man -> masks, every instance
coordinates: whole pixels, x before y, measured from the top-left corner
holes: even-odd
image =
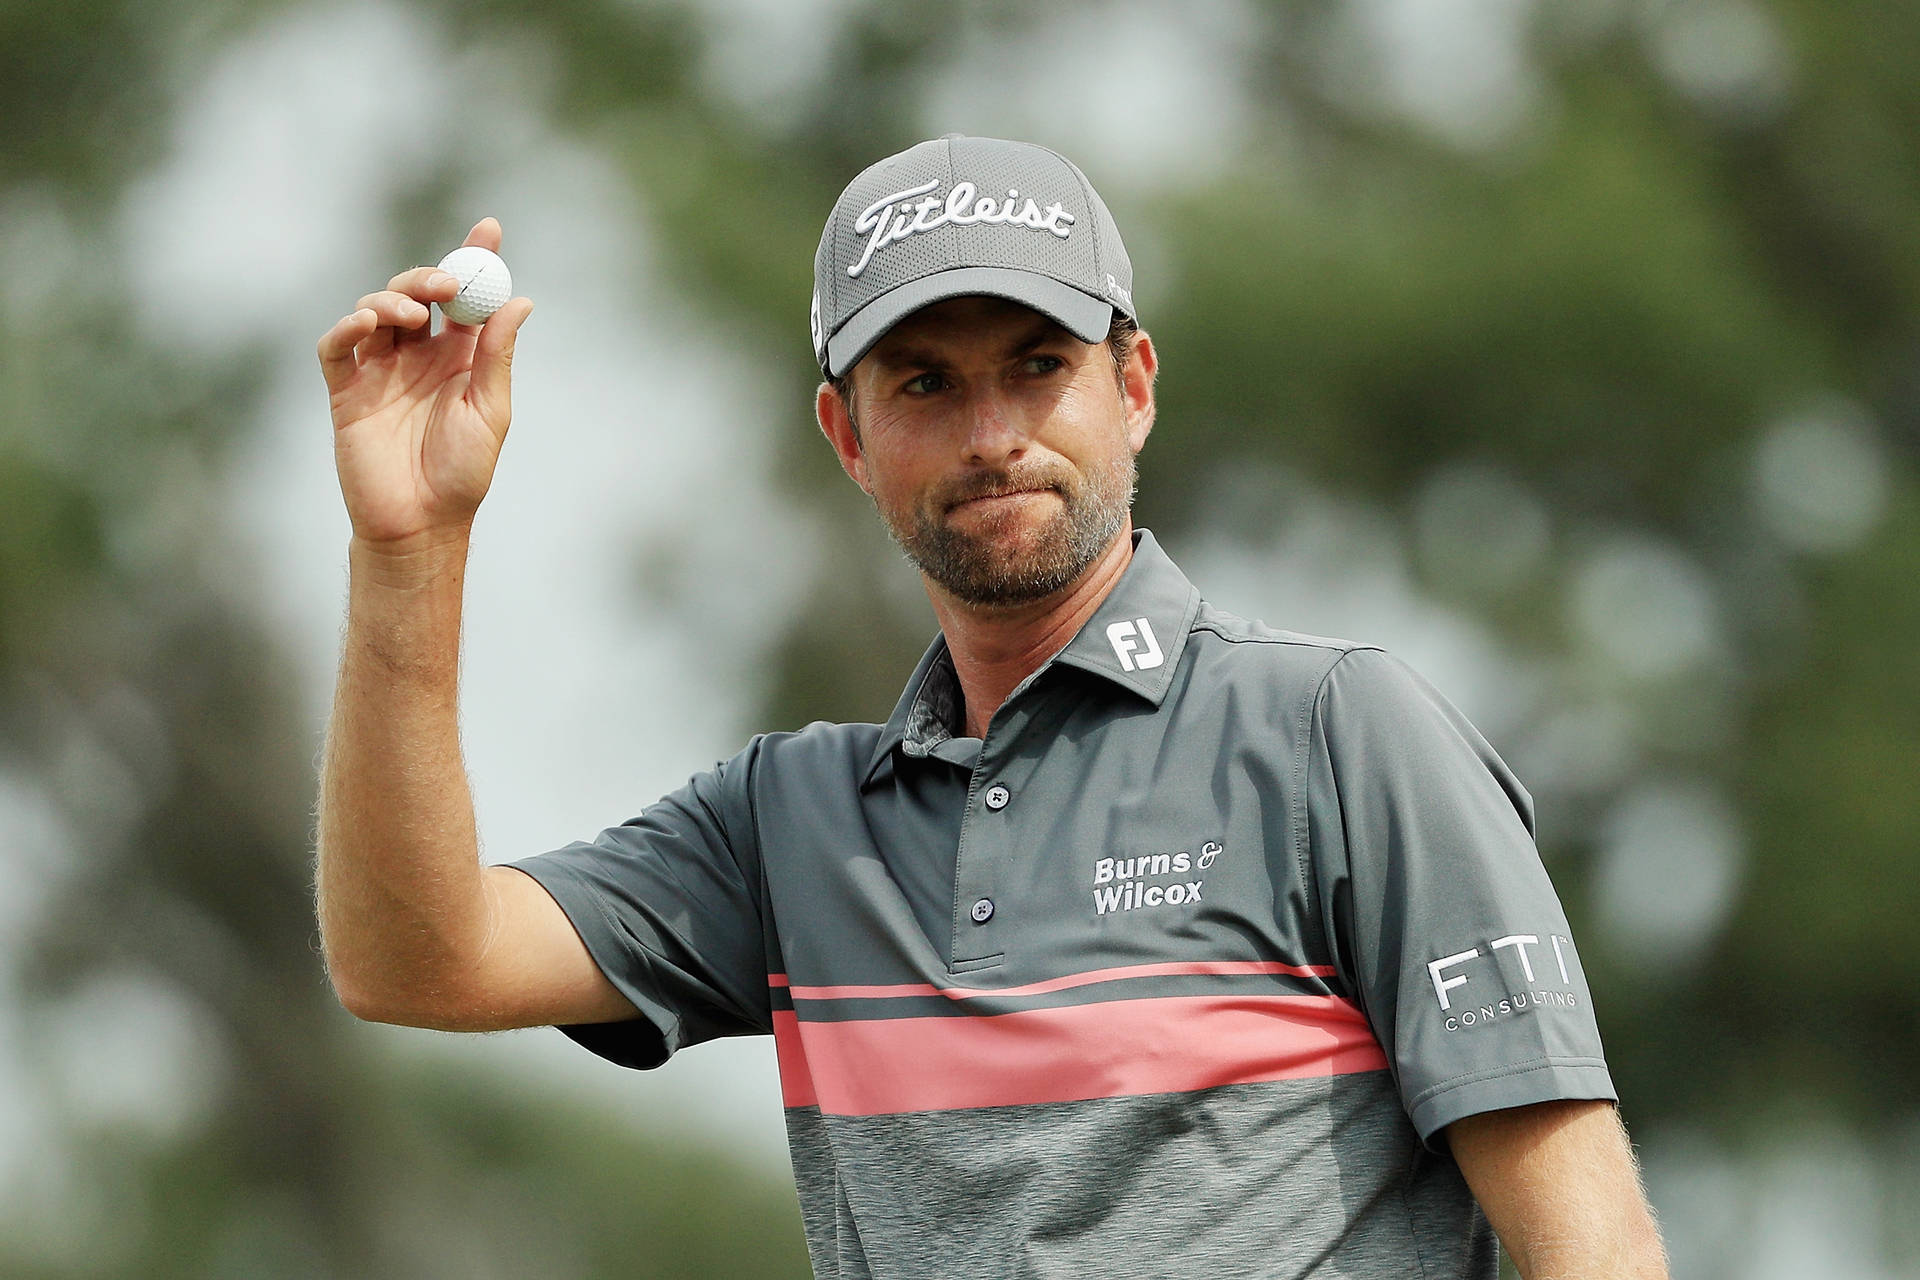
[[[1130,264],[1107,209],[1077,167],[1038,146],[950,135],[882,161],[855,179],[833,208],[817,257],[813,325],[820,428],[921,574],[941,629],[885,725],[823,725],[764,737],[619,828],[512,867],[481,868],[457,741],[456,670],[466,535],[507,431],[510,350],[532,304],[516,298],[482,328],[429,333],[427,302],[451,297],[453,282],[428,268],[402,273],[320,340],[353,539],[349,625],[321,785],[319,903],[330,973],[344,1004],[365,1018],[457,1030],[556,1024],[598,1054],[640,1068],[714,1035],[774,1034],[811,1262],[819,1276],[1493,1276],[1495,1230],[1526,1277],[1664,1277],[1665,1266],[1602,1058],[1578,954],[1533,845],[1530,798],[1472,726],[1411,671],[1373,647],[1271,630],[1212,609],[1129,514],[1136,457],[1154,423],[1155,346],[1134,324]],[[498,245],[491,220],[469,242]]]

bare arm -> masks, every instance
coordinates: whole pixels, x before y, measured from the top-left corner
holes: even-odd
[[[1637,1165],[1614,1104],[1604,1101],[1564,1101],[1537,1104],[1465,1117],[1446,1128],[1457,1164],[1524,1280],[1668,1280],[1665,1252],[1639,1179]]]
[[[425,302],[452,297],[451,278],[425,268],[400,274],[322,337],[318,350],[331,395],[337,468],[352,524],[348,625],[321,773],[318,821],[317,907],[330,976],[344,1005],[363,1019],[471,1030],[630,1018],[635,1012],[599,971],[563,912],[536,882],[516,871],[480,866],[472,801],[458,742],[458,659],[464,572],[472,517],[488,487],[509,420],[508,372],[514,338],[532,305],[517,297],[479,329],[453,325],[430,335]],[[499,228],[488,220],[467,241],[498,247]]]

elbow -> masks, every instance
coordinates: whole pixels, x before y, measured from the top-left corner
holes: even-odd
[[[366,974],[337,964],[329,966],[329,978],[337,1000],[345,1010],[360,1021],[438,1031],[492,1031],[502,1025],[464,992],[441,983],[412,979],[397,980],[389,973]]]
[[[376,938],[369,941],[332,928],[325,912],[321,912],[320,933],[322,963],[336,1000],[348,1013],[365,1022],[430,1029],[463,1030],[463,984],[445,980],[450,966],[423,964],[416,958],[397,956]]]
[[[390,974],[377,965],[358,964],[337,954],[328,954],[327,959],[327,975],[336,999],[345,1010],[361,1021],[394,1025],[424,1026],[416,997],[409,999],[405,983],[395,982]]]
[[[363,981],[363,977],[336,963],[329,963],[328,977],[336,998],[342,1007],[356,1018],[368,1022],[404,1025],[406,1020],[396,1005],[390,993],[382,990],[380,984]]]

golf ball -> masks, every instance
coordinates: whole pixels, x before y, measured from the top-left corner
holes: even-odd
[[[437,266],[460,281],[457,295],[441,305],[442,313],[452,322],[469,325],[481,324],[504,305],[513,292],[509,268],[498,255],[483,247],[470,245],[456,249],[444,257]]]

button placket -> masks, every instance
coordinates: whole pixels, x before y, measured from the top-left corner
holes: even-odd
[[[1021,755],[1019,745],[1027,739],[1034,713],[1029,694],[1014,697],[988,727],[975,763],[967,813],[963,821],[956,861],[954,933],[952,960],[956,971],[998,965],[1007,944],[1005,919],[998,910],[1017,837],[1015,797],[1038,763]]]
[[[967,812],[962,824],[955,869],[955,930],[952,959],[956,971],[997,963],[1001,950],[995,900],[1007,854],[1008,829],[988,800],[998,771],[988,763],[986,743],[976,763]]]

